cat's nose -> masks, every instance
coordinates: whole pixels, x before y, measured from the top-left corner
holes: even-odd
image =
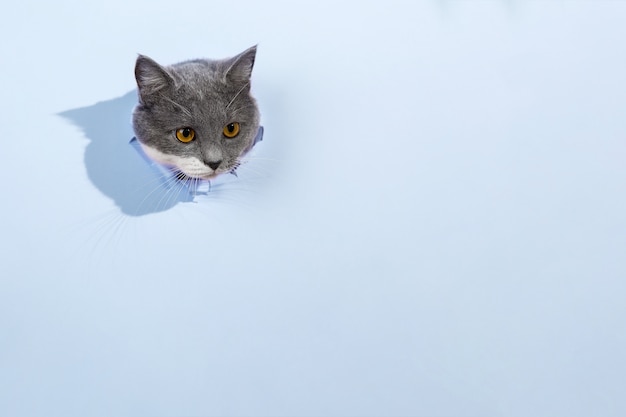
[[[211,169],[215,170],[219,167],[222,162],[222,160],[217,161],[207,162],[206,163]]]

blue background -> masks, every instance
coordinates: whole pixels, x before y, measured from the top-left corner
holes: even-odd
[[[2,5],[0,106],[2,190],[0,248],[0,416],[622,416],[626,414],[626,196],[626,54],[624,49],[626,1],[480,1],[290,2],[110,1],[102,4],[61,0],[54,2],[25,1]],[[252,85],[261,109],[266,136],[241,172],[195,202],[179,202],[140,216],[125,214],[110,193],[151,189],[150,181],[124,174],[114,152],[97,152],[105,145],[125,151],[130,136],[134,60],[139,52],[166,64],[192,58],[231,56],[258,42],[259,47]]]

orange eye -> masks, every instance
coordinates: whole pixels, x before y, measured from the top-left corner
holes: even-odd
[[[193,129],[189,128],[181,128],[176,131],[176,138],[180,141],[184,143],[188,143],[192,141],[193,140],[195,136],[195,132]]]
[[[240,124],[237,122],[232,122],[234,123],[230,123],[225,126],[224,125],[223,132],[224,136],[228,138],[233,138],[237,136],[239,134],[240,130]]]

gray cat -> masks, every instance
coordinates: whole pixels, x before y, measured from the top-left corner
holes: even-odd
[[[256,45],[232,58],[220,60],[192,60],[169,66],[162,66],[146,56],[140,55],[136,60],[135,75],[138,87],[139,103],[133,111],[133,126],[136,136],[144,151],[150,158],[177,171],[182,178],[209,180],[223,173],[234,172],[240,163],[240,158],[252,148],[262,131],[259,125],[260,114],[255,100],[250,94],[250,79],[256,55]]]

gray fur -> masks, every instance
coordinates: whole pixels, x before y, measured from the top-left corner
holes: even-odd
[[[200,175],[181,166],[173,166],[189,176],[208,179],[225,172],[229,172],[238,166],[240,157],[251,147],[259,126],[260,116],[256,102],[250,94],[250,79],[256,53],[256,45],[234,57],[221,60],[198,59],[163,67],[146,56],[140,55],[137,59],[135,69],[139,101],[133,113],[133,127],[137,138],[142,145],[155,149],[164,154],[182,158],[196,158],[207,167],[217,161],[223,161],[213,173]],[[194,129],[196,133],[195,139],[187,144],[177,140],[175,130],[187,127]],[[236,138],[226,138],[223,134],[224,125],[238,121],[242,129]]]

